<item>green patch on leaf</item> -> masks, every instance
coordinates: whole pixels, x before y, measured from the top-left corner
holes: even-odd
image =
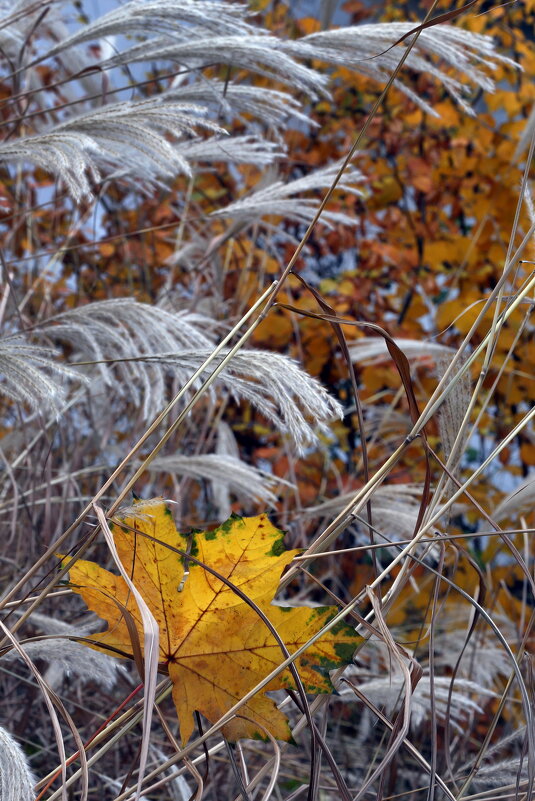
[[[263,742],[268,742],[269,738],[265,735],[263,734],[259,731],[255,731],[253,734],[253,739],[256,740]]]
[[[334,644],[334,648],[337,656],[341,662],[350,663],[352,661],[356,646],[356,644],[339,642]],[[354,637],[357,638],[356,632]]]
[[[232,513],[231,517],[221,524],[218,528],[214,530],[212,539],[214,539],[217,533],[219,532],[224,535],[231,534],[235,527],[237,523],[241,523],[244,519],[242,517],[234,513]]]
[[[286,550],[284,544],[284,538],[282,537],[275,541],[272,546],[270,550],[267,552],[266,556],[279,556]]]

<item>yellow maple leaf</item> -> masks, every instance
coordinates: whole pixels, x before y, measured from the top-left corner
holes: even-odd
[[[184,570],[184,555],[188,546],[187,538],[178,533],[169,510],[161,499],[140,502],[113,529],[114,540],[122,564],[149,607],[160,628],[160,669],[170,675],[183,745],[193,732],[193,712],[199,711],[213,724],[285,659],[280,646],[255,609],[245,602],[232,587],[240,589],[270,620],[291,654],[306,643],[339,611],[334,607],[282,607],[271,604],[282,572],[298,552],[284,550],[283,533],[274,527],[265,514],[250,518],[232,517],[215,530],[194,533],[189,554],[234,585],[230,587],[201,565],[188,561],[188,574]],[[82,596],[88,607],[109,623],[106,632],[91,635],[94,648],[133,658],[131,638],[122,608],[126,609],[143,644],[143,628],[138,607],[124,579],[89,561],[80,560],[69,570],[72,589]],[[306,693],[327,693],[333,690],[328,671],[350,661],[361,638],[348,626],[339,622],[300,656],[295,663]],[[266,730],[280,740],[291,739],[287,718],[262,691],[241,707],[240,715],[223,727],[223,734],[232,741],[245,737],[265,739]],[[295,689],[295,682],[289,670],[280,673],[264,690]]]

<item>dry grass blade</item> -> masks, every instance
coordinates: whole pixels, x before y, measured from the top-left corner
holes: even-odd
[[[422,485],[389,484],[378,487],[370,499],[373,518],[373,529],[380,542],[389,543],[412,536],[417,519],[422,491]],[[308,507],[303,513],[308,517],[326,517],[338,513],[346,507],[353,497],[351,493],[344,493],[315,506]],[[351,527],[355,532],[359,542],[365,543],[367,536],[366,530],[369,525],[364,516],[360,516],[356,511],[351,513]]]
[[[115,564],[119,570],[130,591],[135,598],[142,620],[144,631],[144,690],[143,731],[139,755],[138,780],[135,800],[139,801],[141,797],[141,787],[147,762],[150,744],[152,713],[155,700],[158,669],[159,639],[159,627],[146,602],[126,571],[118,554],[112,534],[105,516],[103,510],[95,504],[94,508]]]
[[[420,361],[435,362],[439,359],[447,358],[455,353],[455,349],[430,341],[425,341],[397,338],[396,343],[409,359]],[[350,354],[355,362],[362,364],[386,360],[392,358],[383,339],[378,337],[362,337],[351,343]]]
[[[379,778],[384,776],[385,769],[394,757],[408,734],[410,719],[411,696],[421,676],[421,672],[418,665],[414,660],[410,660],[410,669],[407,664],[407,653],[403,654],[402,649],[395,643],[383,617],[379,603],[372,590],[368,588],[367,591],[379,629],[392,659],[397,665],[403,678],[403,709],[397,716],[386,751],[380,763],[371,773],[359,789],[354,801],[364,796],[368,788]]]
[[[386,726],[392,731],[394,726],[383,712],[376,706],[372,703],[350,679],[342,679],[341,682],[347,683],[351,688],[354,695],[361,700],[370,711]],[[431,776],[432,770],[429,764],[411,741],[405,738],[404,745],[420,766]],[[451,792],[447,785],[441,777],[435,774],[435,779],[437,783],[441,788],[446,798],[450,799],[450,801],[454,801],[455,797]]]

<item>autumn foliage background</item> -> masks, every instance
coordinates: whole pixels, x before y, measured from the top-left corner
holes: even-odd
[[[164,697],[152,722],[148,768],[164,779],[147,798],[248,798],[485,798],[531,790],[535,752],[532,729],[533,509],[535,335],[532,318],[535,211],[532,198],[535,77],[534,3],[478,4],[407,37],[423,19],[454,11],[455,3],[322,3],[313,18],[282,2],[255,0],[248,11],[236,4],[154,0],[115,6],[101,28],[89,3],[0,3],[1,118],[0,477],[2,612],[0,743],[17,775],[2,778],[5,798],[60,798],[65,783],[72,798],[85,798],[84,776],[96,798],[134,798],[143,715],[134,728],[128,723],[139,710],[135,667],[87,650],[77,639],[101,630],[67,586],[55,553],[68,553],[113,566],[95,514],[102,508],[110,520],[135,495],[169,499],[179,531],[213,528],[231,515],[266,513],[306,557],[281,584],[279,597],[296,604],[351,604],[348,621],[367,639],[333,696],[310,701],[315,736],[294,697],[277,696],[294,729],[296,745],[245,741],[236,748],[216,737],[180,755],[174,706]],[[96,751],[90,739],[125,699],[124,718],[98,740],[98,759],[89,767],[79,758],[57,772],[83,744],[89,760]],[[315,215],[355,142],[357,149],[318,219]],[[381,94],[407,48],[412,48],[393,85]],[[214,348],[237,325],[220,352]]]

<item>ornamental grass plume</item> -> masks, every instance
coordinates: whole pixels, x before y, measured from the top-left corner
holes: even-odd
[[[30,770],[25,756],[20,746],[6,730],[0,726],[0,798],[4,801],[34,801],[35,795],[33,790],[34,778]]]

